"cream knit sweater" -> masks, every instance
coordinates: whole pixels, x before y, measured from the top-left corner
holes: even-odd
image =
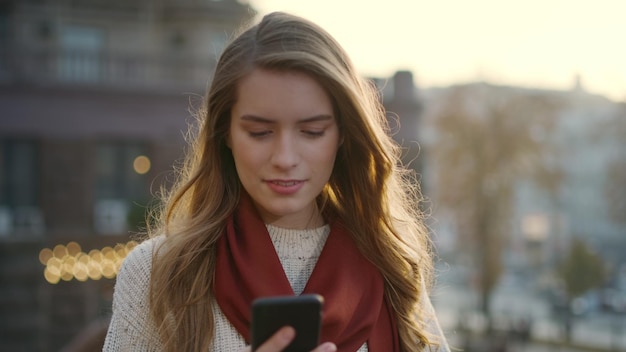
[[[155,324],[149,315],[148,302],[148,292],[153,250],[162,240],[161,236],[146,241],[135,248],[124,261],[116,280],[113,302],[113,312],[103,351],[158,351],[162,350]],[[316,229],[304,230],[283,229],[268,225],[268,230],[283,268],[295,294],[301,294],[321,252],[330,230],[328,225]],[[215,332],[211,351],[240,351],[246,346],[245,342],[221,311],[217,303],[213,301]],[[445,341],[437,322],[433,320],[430,331]],[[365,343],[358,352],[368,351]],[[430,300],[426,300],[429,309],[433,309]],[[439,351],[448,351],[447,346]]]

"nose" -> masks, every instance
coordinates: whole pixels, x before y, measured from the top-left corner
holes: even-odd
[[[275,141],[272,152],[271,163],[276,167],[282,169],[288,169],[293,167],[297,165],[300,159],[297,146],[297,141],[288,133],[284,133],[279,136]]]

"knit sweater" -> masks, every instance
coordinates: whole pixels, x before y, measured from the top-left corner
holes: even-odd
[[[147,240],[135,248],[124,261],[117,278],[113,298],[113,312],[103,351],[158,351],[162,350],[155,323],[150,316],[148,294],[153,251],[163,240],[162,236]],[[285,229],[267,225],[268,231],[286,275],[295,294],[301,294],[322,250],[330,231],[329,225],[314,229],[302,230]],[[214,337],[210,351],[240,351],[247,346],[243,338],[230,323],[214,299],[211,305],[214,313]],[[444,342],[443,336],[436,320],[429,322],[429,330]],[[365,343],[357,352],[368,351]],[[432,311],[430,300],[426,300],[427,308]],[[439,351],[448,351],[447,346]]]

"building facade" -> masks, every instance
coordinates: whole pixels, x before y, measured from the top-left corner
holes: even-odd
[[[71,343],[90,323],[105,321],[109,313],[113,281],[111,275],[79,274],[81,259],[85,270],[91,268],[89,258],[105,258],[105,248],[114,249],[111,255],[121,257],[124,251],[116,246],[128,243],[141,228],[145,213],[159,188],[172,180],[172,166],[182,155],[185,137],[195,109],[200,103],[218,56],[234,30],[256,13],[249,6],[233,0],[210,1],[186,0],[173,1],[73,0],[39,1],[5,1],[0,7],[0,164],[0,329],[0,350],[56,351]],[[107,270],[100,261],[98,268],[106,274]]]

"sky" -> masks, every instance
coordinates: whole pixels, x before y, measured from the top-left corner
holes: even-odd
[[[335,37],[351,57],[357,69],[364,75],[384,78],[391,77],[397,70],[411,70],[417,87],[429,88],[476,81],[484,81],[497,84],[564,90],[572,88],[578,76],[583,87],[591,93],[603,95],[617,101],[626,101],[626,1],[620,0],[394,0],[371,1],[359,0],[247,0],[261,15],[274,11],[284,11],[305,17],[319,24]]]

